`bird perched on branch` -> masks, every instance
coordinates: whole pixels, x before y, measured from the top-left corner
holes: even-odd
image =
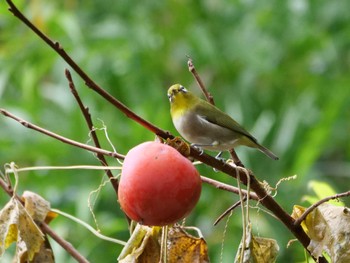
[[[278,160],[277,156],[273,154],[270,150],[259,144],[255,138],[233,119],[228,115],[213,105],[204,100],[201,99],[191,93],[183,86],[179,84],[175,84],[170,87],[167,94],[171,105],[171,115],[173,123],[178,132],[188,141],[193,144],[193,145],[204,149],[218,151],[226,151],[240,145],[256,148],[272,159]]]

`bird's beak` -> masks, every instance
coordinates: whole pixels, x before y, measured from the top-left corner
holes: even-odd
[[[173,102],[173,93],[168,93],[168,95],[167,95],[170,102]]]

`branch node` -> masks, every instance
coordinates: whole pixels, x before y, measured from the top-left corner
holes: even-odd
[[[57,49],[62,50],[63,50],[63,49],[59,42],[57,41],[55,41],[54,44]]]
[[[193,72],[195,69],[192,58],[191,57],[187,55],[188,61],[187,62],[188,68],[191,73],[193,73]]]

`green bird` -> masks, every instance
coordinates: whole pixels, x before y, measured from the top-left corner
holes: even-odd
[[[280,159],[268,149],[258,143],[258,141],[238,123],[228,115],[213,105],[189,92],[185,87],[179,84],[175,84],[170,87],[167,94],[171,105],[171,115],[173,123],[178,132],[188,141],[193,144],[193,145],[204,149],[216,151],[226,151],[241,145],[256,148],[272,159],[276,160]]]

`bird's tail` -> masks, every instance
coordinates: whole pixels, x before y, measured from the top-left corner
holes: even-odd
[[[265,147],[257,143],[257,148],[262,152],[269,157],[274,160],[279,160],[279,157],[278,157],[268,149]]]

